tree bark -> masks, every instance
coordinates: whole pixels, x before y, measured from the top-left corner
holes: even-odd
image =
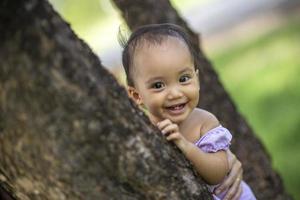
[[[133,30],[142,25],[154,23],[172,23],[177,24],[185,28],[190,35],[194,46],[197,50],[201,58],[200,79],[201,85],[200,98],[200,102],[198,106],[210,111],[216,115],[223,125],[230,129],[234,137],[232,144],[232,150],[243,163],[244,173],[244,178],[251,187],[258,199],[275,199],[273,200],[292,199],[285,191],[281,178],[272,168],[270,158],[265,148],[255,135],[253,131],[242,115],[238,111],[232,100],[221,84],[217,75],[208,59],[205,56],[200,47],[200,37],[188,27],[187,23],[183,20],[172,6],[168,0],[144,0],[143,3],[135,0],[113,0],[114,4],[118,7],[129,28]]]
[[[206,186],[198,177],[190,164],[175,146],[167,142],[161,135],[158,130],[151,126],[149,121],[141,111],[137,109],[127,95],[126,91],[122,88],[108,71],[104,69],[96,55],[91,52],[90,48],[73,33],[70,28],[58,15],[46,1],[38,0],[1,0],[0,8],[0,109],[0,199],[75,199],[119,199],[127,199],[131,200],[142,199],[201,199],[206,200],[212,198]]]

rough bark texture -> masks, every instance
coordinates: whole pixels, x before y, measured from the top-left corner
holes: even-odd
[[[232,100],[221,84],[216,73],[211,64],[200,49],[199,36],[190,29],[186,23],[178,14],[168,0],[144,0],[142,4],[136,0],[112,0],[120,10],[123,17],[128,24],[129,28],[133,30],[142,25],[153,23],[174,23],[184,27],[191,36],[193,42],[195,47],[198,51],[202,61],[200,71],[202,72],[200,76],[201,87],[200,96],[200,101],[199,106],[214,113],[224,126],[230,129],[234,136],[232,144],[232,149],[243,163],[244,173],[244,179],[249,183],[258,199],[274,200],[291,199],[284,189],[282,181],[278,174],[272,168],[270,158],[264,147],[254,134],[252,130],[243,117],[237,110]]]
[[[155,128],[150,126],[148,121],[142,112],[137,109],[128,98],[125,89],[119,86],[113,76],[102,67],[100,62],[84,42],[78,39],[67,24],[57,15],[46,1],[38,0],[1,0],[0,5],[0,147],[0,198],[29,200],[40,199],[103,199],[170,199],[174,200],[178,199],[212,199],[205,185],[196,175],[191,166],[177,149],[165,140]]]

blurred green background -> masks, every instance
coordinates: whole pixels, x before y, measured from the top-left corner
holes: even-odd
[[[213,52],[209,55],[224,85],[233,98],[239,109],[253,128],[255,132],[265,145],[270,153],[272,158],[274,168],[279,171],[289,192],[293,195],[295,199],[300,199],[300,176],[299,172],[300,156],[300,94],[300,37],[300,20],[289,23],[258,38],[235,45],[223,51],[218,53]]]
[[[209,16],[197,16],[192,14],[209,12],[214,9],[225,9],[226,5],[220,8],[221,4],[219,0],[173,0],[172,3],[191,25],[193,29],[202,33],[202,47],[215,67],[224,86],[234,100],[239,110],[243,114],[258,136],[265,145],[271,156],[274,168],[279,172],[289,193],[296,199],[300,199],[300,174],[297,169],[300,162],[300,53],[300,6],[290,1],[283,5],[272,5],[266,10],[258,10],[253,4],[253,9],[248,16],[232,15],[218,17],[212,12],[211,16],[216,16],[215,22],[219,22],[213,28],[208,20]],[[120,67],[120,48],[117,42],[117,35],[119,27],[125,25],[118,14],[117,9],[112,6],[109,0],[91,0],[87,1],[75,0],[50,0],[56,9],[72,27],[77,34],[88,43],[95,53],[99,55],[104,65],[116,75],[119,79],[124,80],[124,76]],[[237,20],[226,21],[230,16]],[[252,7],[243,3],[244,7]],[[198,21],[194,18],[202,18]]]

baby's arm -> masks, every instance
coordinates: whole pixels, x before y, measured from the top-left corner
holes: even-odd
[[[158,123],[158,127],[166,137],[166,139],[170,141],[174,141],[174,142],[185,155],[193,164],[200,175],[208,184],[217,184],[221,182],[227,174],[228,170],[228,163],[225,151],[219,151],[215,153],[208,153],[204,152],[200,149],[194,144],[185,139],[183,135],[179,131],[178,125],[171,122],[171,121],[167,119]]]

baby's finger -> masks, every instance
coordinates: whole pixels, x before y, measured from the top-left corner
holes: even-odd
[[[170,141],[178,139],[181,137],[179,132],[176,132],[172,133],[165,138],[169,141]]]
[[[165,128],[167,126],[173,123],[168,119],[166,119],[162,121],[158,123],[157,122],[157,127],[161,130]]]
[[[171,125],[168,125],[164,128],[162,129],[162,133],[165,135],[168,135],[174,132],[178,132],[178,126],[175,124],[169,124]]]
[[[216,190],[216,194],[219,194],[223,192],[228,190],[228,188],[232,187],[238,177],[242,178],[242,170],[241,163],[237,161],[236,159],[234,163],[232,163],[232,169],[231,169],[229,174],[222,183],[218,186]]]
[[[228,190],[229,187],[233,185],[232,183],[234,182],[233,177],[227,176],[229,177],[226,177],[224,181],[215,189],[215,193],[218,194],[220,194]]]
[[[234,183],[227,192],[224,198],[224,200],[232,200],[235,195],[236,197],[236,193],[237,194],[240,187],[241,179],[242,178],[237,178]]]
[[[233,196],[232,200],[239,200],[242,193],[242,186],[240,185],[238,190],[234,197]]]

